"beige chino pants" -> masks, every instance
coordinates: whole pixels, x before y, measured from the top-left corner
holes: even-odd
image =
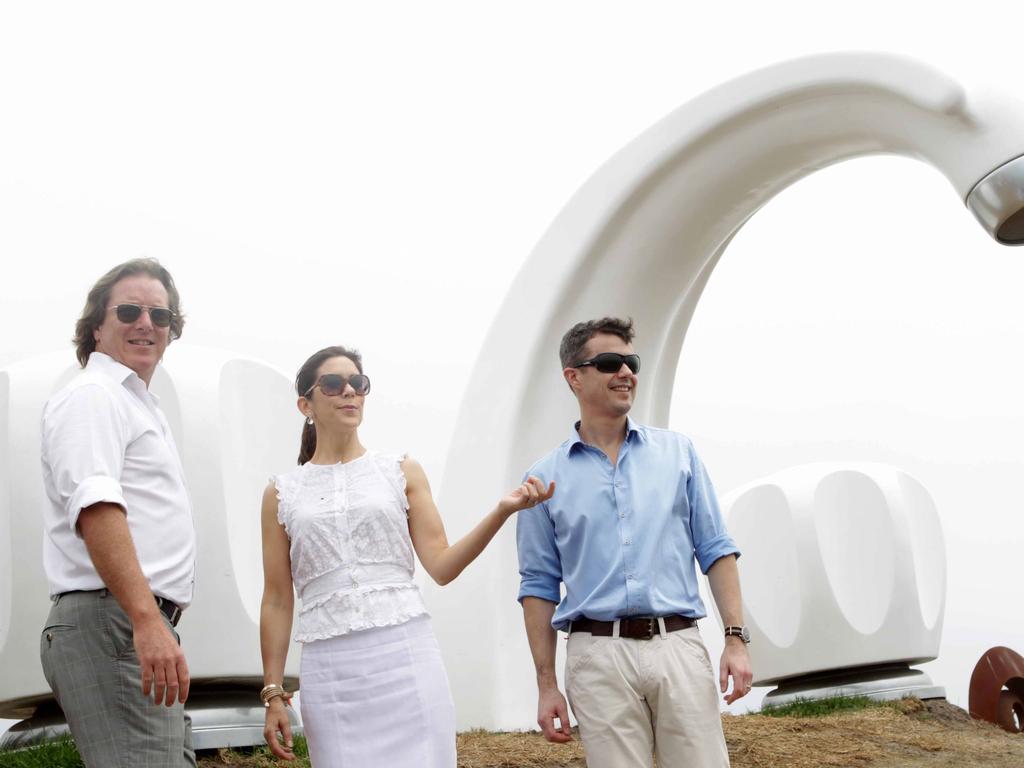
[[[569,635],[565,676],[568,699],[579,726],[589,768],[650,768],[656,754],[658,768],[721,768],[730,765],[720,719],[717,687],[710,659],[696,627],[638,640],[613,637],[597,637],[581,631]]]

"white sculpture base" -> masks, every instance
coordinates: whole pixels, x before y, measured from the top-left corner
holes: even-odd
[[[782,681],[778,687],[765,696],[763,705],[784,705],[799,700],[818,700],[827,698],[864,696],[878,701],[895,700],[908,697],[923,699],[946,698],[945,687],[935,685],[926,673],[903,664],[889,664],[849,668],[805,675]]]

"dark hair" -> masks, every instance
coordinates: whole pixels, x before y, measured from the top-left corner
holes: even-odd
[[[112,290],[115,284],[124,278],[142,274],[148,275],[160,281],[167,291],[169,308],[173,314],[170,326],[170,339],[175,340],[181,337],[185,319],[180,307],[180,298],[170,273],[154,258],[138,258],[123,263],[110,270],[97,281],[90,290],[80,317],[76,323],[74,341],[76,348],[76,356],[81,366],[85,367],[91,354],[96,348],[95,332],[104,322]]]
[[[625,343],[631,343],[634,337],[634,329],[632,317],[625,320],[612,317],[605,317],[600,319],[581,322],[576,324],[566,332],[561,341],[559,349],[560,362],[563,368],[571,367],[582,361],[586,343],[595,335],[599,333],[611,334],[619,337]]]
[[[295,383],[297,394],[301,397],[306,397],[311,387],[317,382],[319,369],[327,360],[337,357],[345,357],[351,360],[356,366],[359,373],[363,373],[362,360],[360,353],[342,346],[330,346],[316,352],[306,360],[300,368],[296,376]],[[301,465],[306,463],[312,458],[316,448],[316,435],[315,426],[307,422],[303,426],[300,445],[300,450],[297,463]]]

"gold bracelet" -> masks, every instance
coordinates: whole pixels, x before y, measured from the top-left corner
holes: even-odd
[[[291,696],[281,685],[275,684],[270,684],[263,687],[260,693],[260,697],[264,707],[269,708],[271,700],[279,697],[283,699],[286,706],[287,706]]]

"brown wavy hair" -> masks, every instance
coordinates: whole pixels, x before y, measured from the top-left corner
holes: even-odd
[[[116,283],[125,278],[141,274],[148,275],[160,281],[167,291],[169,308],[173,314],[169,330],[171,341],[181,337],[185,319],[180,306],[180,297],[170,273],[155,258],[138,258],[123,263],[110,270],[97,281],[90,290],[80,317],[76,323],[74,341],[76,349],[76,356],[81,366],[85,367],[91,354],[96,348],[94,333],[102,324],[105,319],[112,289]]]
[[[337,357],[346,357],[354,363],[359,373],[363,373],[362,359],[360,353],[342,346],[330,346],[316,352],[305,361],[296,375],[295,384],[297,394],[301,397],[305,397],[310,388],[316,383],[321,365],[328,360]],[[315,426],[306,421],[303,426],[297,463],[301,465],[306,463],[312,458],[316,448],[316,433]]]

